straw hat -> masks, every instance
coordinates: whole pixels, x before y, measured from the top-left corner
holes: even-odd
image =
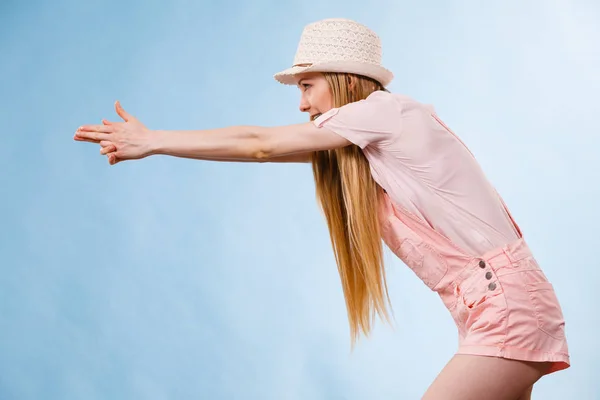
[[[283,84],[293,85],[297,84],[295,75],[306,72],[342,72],[358,74],[374,79],[386,87],[393,78],[393,73],[381,65],[382,54],[381,41],[377,34],[364,25],[348,19],[335,18],[318,21],[306,25],[302,33],[295,57],[293,66],[274,75],[275,79]]]

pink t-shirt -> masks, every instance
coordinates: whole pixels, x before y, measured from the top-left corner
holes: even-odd
[[[402,206],[466,251],[474,255],[482,254],[493,248],[502,246],[519,238],[518,233],[497,193],[484,174],[480,166],[462,142],[439,121],[432,107],[418,102],[406,96],[377,90],[366,99],[329,110],[314,121],[315,126],[327,128],[362,148],[369,163],[374,180],[385,189],[394,203]]]

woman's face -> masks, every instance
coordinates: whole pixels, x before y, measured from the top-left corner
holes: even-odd
[[[310,72],[297,75],[297,85],[301,92],[300,111],[309,113],[311,121],[317,117],[333,108],[333,99],[329,85],[322,73],[314,72]]]

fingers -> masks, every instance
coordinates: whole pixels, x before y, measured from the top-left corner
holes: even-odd
[[[121,105],[119,101],[116,101],[115,104],[115,108],[118,115],[126,122],[133,118],[133,117],[124,110]]]
[[[122,123],[112,122],[102,118],[102,125],[86,125],[79,127],[74,136],[74,140],[78,141],[82,141],[100,144],[101,147],[100,152],[101,155],[106,155],[110,165],[113,165],[124,160],[117,157],[117,147],[111,140],[111,134],[115,132]],[[126,122],[136,119],[124,110],[119,101],[115,101],[115,108],[118,115]]]
[[[78,128],[75,134],[74,139],[80,141],[85,141],[95,143],[110,138],[110,134],[114,132],[115,129],[113,125],[86,125]]]
[[[112,153],[107,156],[110,165],[114,165],[121,161],[123,161],[117,157],[116,154],[117,153]]]
[[[115,144],[109,141],[105,140],[99,142],[100,146],[101,146],[100,153],[102,155],[106,155],[110,165],[113,165],[121,161],[117,156],[116,151],[117,153],[117,148]]]
[[[87,142],[94,143],[98,143],[101,141],[97,140],[89,139],[81,137],[79,137],[76,133],[73,139],[76,141]]]
[[[102,121],[103,125],[86,125],[79,127],[74,136],[74,140],[79,141],[95,143],[99,143],[103,138],[99,135],[92,134],[95,132],[103,134],[111,133],[115,133],[115,128],[114,123],[104,119]]]
[[[109,140],[111,136],[109,133],[105,133],[101,132],[84,130],[78,130],[75,134],[74,140],[91,141],[89,142],[98,143],[103,140]],[[108,128],[109,126],[105,127]]]
[[[113,165],[123,160],[118,158],[116,145],[110,142],[106,141],[101,141],[100,144],[102,146],[100,150],[100,154],[102,155],[106,155],[110,165]]]
[[[105,155],[114,152],[118,151],[117,150],[116,146],[113,144],[111,144],[105,147],[101,147],[100,152],[101,155]]]
[[[84,125],[79,127],[77,131],[78,132],[89,132],[108,133],[114,133],[115,129],[115,128],[112,124],[108,125],[103,124],[101,125]]]

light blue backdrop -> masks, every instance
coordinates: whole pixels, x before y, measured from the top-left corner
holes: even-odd
[[[345,308],[325,223],[316,204],[310,165],[208,163],[160,156],[110,167],[96,146],[71,140],[77,126],[117,118],[112,105],[118,98],[126,109],[154,129],[201,129],[240,124],[277,125],[307,121],[298,109],[299,92],[274,82],[272,74],[291,65],[302,28],[306,23],[329,17],[349,17],[371,26],[383,39],[385,64],[397,75],[390,89],[434,105],[441,116],[468,144],[512,210],[557,291],[567,320],[573,368],[541,380],[536,389],[538,399],[599,399],[600,322],[598,240],[600,73],[600,6],[584,0],[478,2],[474,1],[372,1],[295,2],[89,1],[59,0],[52,2],[3,2],[0,6],[0,205],[0,399],[259,399],[361,400],[418,399],[457,348],[456,330],[441,302],[400,262],[388,256],[390,290],[396,316],[395,329],[379,323],[373,337],[360,343],[350,355]]]

